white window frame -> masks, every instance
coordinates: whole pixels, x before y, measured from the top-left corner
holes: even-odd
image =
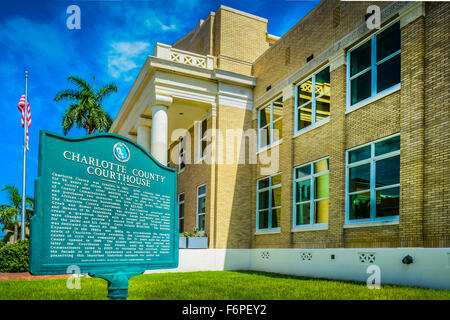
[[[196,207],[196,228],[199,229],[199,216],[205,216],[205,228],[206,230],[206,184],[204,184],[197,186],[196,191],[197,204]],[[199,203],[201,198],[205,198],[205,213],[199,213]],[[203,187],[205,187],[205,191],[204,193],[199,195],[199,190]],[[198,233],[202,233],[201,234],[205,232],[205,230],[201,230],[200,229]]]
[[[314,218],[315,208],[316,202],[323,200],[329,200],[329,191],[328,193],[328,197],[315,199],[315,178],[324,175],[329,174],[329,169],[325,171],[318,173],[314,173],[314,164],[320,161],[324,160],[328,160],[329,164],[329,158],[328,156],[316,160],[312,162],[307,163],[294,167],[293,172],[293,216],[292,214],[293,219],[292,223],[293,229],[304,229],[314,227],[327,227],[329,223],[314,223]],[[297,212],[296,207],[298,204],[302,204],[310,202],[310,224],[300,225],[295,225]],[[296,201],[296,194],[297,182],[303,181],[305,180],[310,180],[310,194],[311,192],[310,200],[304,201]],[[311,173],[308,177],[296,178],[296,169],[305,166],[309,164]],[[328,187],[329,190],[329,184]]]
[[[376,161],[400,155],[400,149],[398,150],[387,153],[377,156],[375,156],[375,144],[379,142],[393,138],[401,134],[397,133],[353,148],[346,150],[346,164],[345,209],[345,225],[348,225],[364,223],[373,223],[382,222],[399,221],[399,215],[386,217],[376,217],[376,191],[391,188],[400,187],[400,183],[376,188]],[[362,191],[349,192],[349,178],[350,168],[369,163],[370,165],[370,188]],[[351,195],[362,193],[366,193],[370,192],[370,218],[349,220],[349,213],[350,205],[349,201]],[[369,158],[349,164],[349,153],[354,150],[368,146],[369,144],[371,147],[371,156]]]
[[[257,109],[257,144],[258,152],[260,152],[268,149],[282,142],[282,138],[274,141],[274,137],[273,133],[274,129],[274,124],[279,121],[283,121],[283,116],[282,116],[278,119],[275,121],[273,121],[273,103],[279,99],[284,97],[281,95],[273,99],[272,100],[272,101]],[[261,122],[260,111],[269,106],[270,106],[270,122],[265,125],[265,126],[261,128]],[[270,140],[270,142],[266,145],[262,147],[260,142],[261,138],[260,130],[268,127],[269,128]],[[282,102],[283,104],[283,99]],[[283,112],[284,114],[284,109]]]
[[[272,194],[271,190],[278,187],[282,188],[282,183],[274,185],[272,183],[272,177],[279,175],[281,176],[281,171],[272,175],[263,177],[259,179],[257,179],[256,184],[256,232],[281,231],[280,230],[280,226],[275,228],[271,228],[272,222],[272,209],[280,209],[282,208],[281,204],[280,206],[272,207]],[[266,191],[269,191],[269,200],[268,215],[269,213],[268,220],[268,228],[260,229],[259,226],[259,193],[262,191]],[[269,178],[269,186],[258,190],[259,181],[263,180]],[[281,215],[281,210],[280,213]]]
[[[330,65],[326,65],[320,69],[309,76],[295,86],[294,94],[295,94],[294,120],[294,135],[297,135],[310,130],[310,129],[321,125],[329,121],[330,116],[327,117],[319,121],[316,121],[316,100],[326,94],[330,92],[330,100],[331,98],[331,78],[330,81],[330,89],[316,97],[315,88],[316,75],[325,69],[330,67]],[[298,129],[298,117],[299,109],[310,102],[308,102],[307,102],[299,106],[298,103],[298,90],[299,86],[306,82],[311,77],[312,85],[312,95],[310,100],[311,104],[311,120],[312,120],[310,125],[304,128]],[[331,99],[330,101],[330,111],[331,109]],[[331,76],[331,69],[330,74]]]
[[[197,155],[197,161],[199,162],[205,159],[206,158],[206,154],[203,154],[202,146],[202,142],[205,141],[206,143],[208,139],[207,130],[207,117],[206,117],[200,121],[198,126],[197,133],[198,131],[197,140],[197,144],[198,148]],[[202,136],[203,122],[206,121],[206,127],[205,136]],[[206,152],[206,148],[205,146],[205,150]]]
[[[180,213],[179,215],[180,209],[180,205],[185,203],[185,193],[183,192],[178,194],[178,223],[179,233],[182,234],[184,233],[184,227],[182,232],[180,230],[180,220],[183,220],[183,223],[185,219],[184,220],[185,215],[185,211],[183,208],[183,217],[180,217]],[[183,200],[180,200],[181,196],[182,194],[183,196]],[[184,222],[183,224],[183,226],[184,226]]]
[[[397,51],[384,58],[378,62],[376,60],[376,38],[378,34],[384,32],[388,28],[400,20],[396,19],[365,39],[355,46],[350,49],[347,53],[346,89],[346,107],[347,111],[352,111],[375,100],[379,99],[391,93],[400,89],[401,85],[401,81],[397,84],[390,87],[377,93],[377,69],[378,65],[392,58],[397,55],[401,55],[401,48]],[[369,41],[371,41],[371,65],[367,68],[352,76],[350,76],[351,67],[350,62],[351,53],[355,50]],[[371,72],[371,95],[368,97],[352,105],[351,104],[351,80],[352,80],[367,72]],[[401,33],[401,28],[398,29]]]

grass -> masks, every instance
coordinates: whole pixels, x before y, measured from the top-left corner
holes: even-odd
[[[358,282],[317,279],[263,272],[247,271],[207,271],[203,272],[175,273],[146,274],[133,277],[129,283],[129,299],[160,300],[206,300],[302,300],[321,299],[370,300],[439,299],[450,300],[450,290],[440,290],[390,285],[382,285],[380,289],[369,290],[364,283]],[[67,279],[23,280],[0,281],[0,299],[4,300],[13,299],[21,299],[70,300],[87,299],[91,300],[106,299],[107,291],[106,281],[95,278],[81,278],[81,290],[69,290],[66,286]]]

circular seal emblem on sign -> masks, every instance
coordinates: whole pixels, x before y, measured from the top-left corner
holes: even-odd
[[[127,146],[123,143],[121,142],[119,142],[115,144],[113,148],[113,153],[116,159],[121,162],[127,162],[130,158],[130,151]]]

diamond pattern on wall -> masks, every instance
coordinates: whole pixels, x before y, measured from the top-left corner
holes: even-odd
[[[261,258],[264,259],[269,259],[270,257],[270,252],[268,251],[262,251],[261,254]]]
[[[360,262],[363,263],[374,263],[375,261],[375,253],[358,253]]]
[[[302,262],[311,261],[312,259],[312,253],[308,252],[301,252],[300,254],[300,258]]]

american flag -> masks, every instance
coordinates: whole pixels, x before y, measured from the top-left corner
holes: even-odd
[[[25,121],[25,109],[26,109],[27,119],[26,138],[26,143],[27,151],[29,151],[28,144],[29,140],[28,129],[31,125],[32,121],[31,120],[31,112],[29,103],[27,103],[27,107],[25,108],[25,95],[22,95],[18,105],[18,108],[21,113],[21,123],[22,127],[24,127]]]

